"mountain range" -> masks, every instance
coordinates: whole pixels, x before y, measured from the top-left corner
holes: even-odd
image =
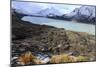
[[[72,11],[68,9],[67,10],[67,6],[66,9],[60,8],[56,7],[58,6],[53,6],[49,4],[50,5],[46,4],[41,4],[43,5],[39,4],[33,3],[35,4],[31,3],[26,4],[24,3],[19,3],[21,2],[17,3],[15,2],[14,4],[13,2],[12,9],[14,9],[15,12],[18,13],[30,16],[30,15],[33,16],[39,16],[51,18],[57,19],[68,20],[75,20],[81,22],[89,23],[93,24],[97,24],[95,23],[96,21],[96,17],[95,13],[96,15],[95,11],[96,13],[95,8],[96,10],[95,6],[87,6],[83,5],[85,6],[82,5],[79,7],[74,8]]]
[[[94,6],[82,6],[79,8],[74,9],[71,13],[63,15],[64,17],[65,18],[75,20],[82,22],[84,22],[95,23],[96,21],[96,15],[95,11],[96,13],[95,8]]]

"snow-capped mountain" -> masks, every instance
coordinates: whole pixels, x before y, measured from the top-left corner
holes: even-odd
[[[48,7],[50,8],[47,8],[36,13],[43,16],[57,16],[55,15],[60,16],[64,13],[62,13],[57,9],[53,7]]]
[[[61,4],[63,5],[59,4],[60,5],[55,4],[41,3],[27,2],[19,2],[13,1],[12,4],[12,9],[14,9],[16,13],[19,13],[24,15],[39,16],[52,18],[56,19],[69,20],[75,20],[83,22],[92,22],[90,23],[95,22],[96,17],[95,14],[95,6],[84,6],[80,5],[82,6],[70,5],[65,5]]]
[[[63,16],[64,18],[73,19],[79,21],[84,21],[87,22],[85,21],[90,22],[95,22],[96,15],[94,14],[96,14],[95,11],[95,6],[82,6],[79,8],[77,8],[68,14],[64,14]]]

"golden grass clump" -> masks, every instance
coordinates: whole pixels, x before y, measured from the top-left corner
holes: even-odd
[[[80,62],[84,61],[88,61],[90,59],[88,57],[84,56],[78,56],[77,59],[77,61],[81,61]]]
[[[72,56],[68,56],[67,54],[62,54],[64,55],[56,55],[52,56],[51,61],[50,59],[50,63],[60,63],[71,62],[75,62],[76,61],[76,57]]]
[[[36,57],[32,55],[33,54],[29,51],[21,55],[18,59],[18,60],[20,63],[20,65],[24,65],[28,64],[34,60],[32,59],[36,59]]]
[[[75,62],[84,61],[88,61],[88,57],[84,56],[80,56],[76,57],[74,56],[70,56],[66,54],[63,54],[59,55],[53,55],[51,58],[49,63],[56,63],[54,64],[60,63],[64,63]],[[31,63],[34,64],[47,64],[41,60],[37,58],[35,57],[37,56],[35,56],[29,51],[21,55],[18,59],[18,60],[20,63],[20,65],[26,65]]]
[[[35,56],[29,51],[21,55],[18,59],[18,60],[21,66],[22,65],[26,65],[31,63],[34,64],[45,64],[45,62],[43,62],[43,61],[36,58],[36,56]]]
[[[33,59],[33,64],[47,64],[41,60],[37,59]]]

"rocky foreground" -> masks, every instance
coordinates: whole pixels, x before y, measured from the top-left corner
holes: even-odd
[[[13,15],[12,18],[12,35],[11,50],[12,55],[11,59],[11,63],[13,66],[20,65],[24,65],[39,64],[43,64],[60,63],[74,62],[89,61],[95,61],[96,59],[96,48],[95,39],[95,35],[91,35],[86,33],[76,32],[66,30],[62,28],[56,28],[51,26],[41,25],[33,24],[28,22],[22,21],[20,19],[21,16]],[[44,58],[42,58],[41,60],[40,55],[44,56]]]

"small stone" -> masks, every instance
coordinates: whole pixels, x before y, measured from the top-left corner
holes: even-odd
[[[71,53],[73,54],[71,55],[75,56],[79,56],[81,54],[77,51],[75,51]]]

